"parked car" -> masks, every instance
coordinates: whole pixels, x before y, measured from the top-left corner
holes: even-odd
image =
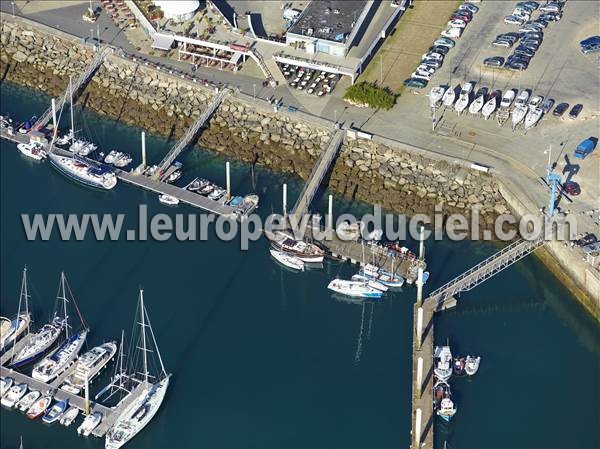
[[[532,22],[534,24],[539,24],[537,25],[541,27],[541,29],[546,28],[548,27],[549,23],[548,21],[547,21],[539,18]]]
[[[428,83],[425,79],[421,79],[410,78],[404,81],[404,86],[409,87],[420,88],[424,88],[426,87]]]
[[[561,10],[561,6],[559,3],[551,2],[541,6],[539,9],[542,12],[558,12]]]
[[[541,107],[544,114],[547,114],[552,108],[555,103],[554,99],[550,98],[546,98],[543,103]]]
[[[529,58],[533,57],[535,55],[535,51],[532,50],[526,47],[522,47],[520,46],[516,48],[514,52],[515,55],[521,55],[525,56]]]
[[[464,3],[459,6],[459,10],[466,10],[472,13],[472,14],[476,14],[479,10],[479,8],[474,5],[468,3]]]
[[[464,16],[469,18],[469,21],[472,20],[474,14],[467,10],[463,10],[459,9],[452,13],[453,17],[455,15],[459,16],[458,15]]]
[[[502,67],[504,64],[505,59],[503,57],[497,56],[493,56],[495,57],[491,57],[484,59],[483,63],[485,66],[494,67]]]
[[[431,80],[431,74],[426,72],[418,72],[416,71],[411,74],[411,78],[422,79],[429,81]]]
[[[421,64],[416,68],[416,72],[424,72],[432,74],[435,72],[436,68],[430,66],[424,65],[426,64]]]
[[[427,53],[423,55],[422,54],[422,59],[432,59],[442,61],[444,57],[443,55],[436,52],[431,52],[431,51]]]
[[[591,45],[596,44],[600,44],[600,35],[596,35],[598,36],[592,36],[588,38],[581,41],[580,44],[582,47]]]
[[[519,71],[526,70],[528,67],[528,62],[520,60],[514,60],[507,63],[509,64],[504,66],[508,68],[515,70],[521,70]]]
[[[573,181],[570,181],[563,184],[563,189],[566,193],[570,195],[575,196],[579,195],[581,193],[581,189],[578,183],[577,183]]]
[[[547,14],[543,14],[538,17],[538,20],[542,20],[546,22],[555,22],[560,21],[562,17],[562,13],[545,13]]]
[[[449,52],[450,48],[446,46],[434,46],[429,48],[429,52],[437,53],[442,55],[444,56]]]
[[[534,32],[538,32],[542,31],[543,27],[542,25],[533,23],[533,21],[522,26],[519,30],[519,32],[523,33]]]
[[[514,45],[514,41],[509,40],[505,39],[497,39],[491,43],[493,44],[491,45],[498,47],[510,48]]]
[[[528,42],[525,41],[520,43],[519,47],[526,48],[527,48],[535,52],[536,51],[538,50],[539,46],[539,44],[530,41]]]
[[[466,27],[466,23],[464,20],[458,19],[453,19],[455,20],[450,20],[447,25],[450,27],[460,28],[464,28]]]
[[[525,32],[521,37],[521,39],[525,40],[528,39],[537,39],[542,40],[543,38],[543,34],[540,30],[540,32],[534,31],[528,31],[530,32]]]
[[[521,1],[523,2],[519,2],[515,5],[518,7],[526,7],[533,10],[537,10],[539,7],[539,3],[535,1]]]
[[[526,21],[527,20],[513,15],[509,15],[504,18],[504,22],[508,24],[517,25],[521,25],[525,24]]]
[[[441,35],[448,38],[458,38],[462,35],[463,29],[464,28],[453,27],[449,27],[447,28],[441,32]]]
[[[564,114],[568,109],[570,105],[567,103],[563,103],[565,102],[558,104],[555,108],[553,112],[553,116],[558,117],[562,117]]]
[[[582,49],[581,50],[583,54],[587,54],[594,53],[600,51],[600,43],[595,43],[597,44],[592,44],[582,47]]]
[[[459,20],[465,22],[465,26],[470,22],[472,18],[463,14],[453,14],[452,16],[451,14],[450,21],[452,21]]]
[[[451,48],[455,47],[455,42],[451,39],[443,37],[439,37],[441,38],[436,39],[433,44],[435,46],[445,46]]]
[[[583,108],[583,105],[581,104],[576,104],[571,110],[569,113],[569,118],[573,120],[576,119],[581,112]]]
[[[583,159],[594,151],[597,143],[597,139],[592,138],[588,138],[580,143],[574,151],[574,157],[579,159]]]
[[[421,64],[424,65],[435,68],[440,68],[442,66],[442,62],[443,61],[426,58],[421,61]]]

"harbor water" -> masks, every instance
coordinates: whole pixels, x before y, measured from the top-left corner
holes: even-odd
[[[97,191],[77,185],[45,164],[24,159],[12,143],[1,141],[1,316],[16,314],[23,266],[28,267],[35,324],[44,324],[52,312],[61,269],[65,271],[81,311],[91,328],[88,347],[119,338],[122,329],[131,333],[139,286],[143,286],[146,305],[167,371],[174,375],[161,410],[144,430],[128,444],[128,448],[406,448],[410,445],[412,308],[417,291],[410,285],[376,303],[342,301],[326,289],[329,280],[338,275],[349,277],[357,268],[329,260],[322,269],[293,274],[272,260],[265,239],[251,244],[249,251],[241,251],[237,239],[226,243],[213,236],[204,242],[156,241],[97,241],[89,234],[84,241],[61,241],[56,231],[49,241],[27,241],[20,214],[125,214],[124,229],[136,228],[138,204],[148,205],[148,214],[200,213],[186,205],[173,208],[158,203],[157,196],[121,183],[112,191]],[[454,353],[482,355],[481,368],[475,377],[450,381],[459,412],[449,425],[436,422],[436,446],[455,448],[592,448],[600,447],[598,394],[600,329],[536,257],[529,257],[461,297],[457,308],[436,316],[436,343],[450,341]],[[103,440],[77,437],[75,424],[69,428],[28,420],[18,411],[0,410],[0,448],[18,448],[20,436],[26,449],[101,448]],[[427,241],[426,252],[430,275],[425,294],[499,249],[494,243]],[[232,189],[235,194],[259,193],[261,217],[281,209],[282,183],[287,183],[291,205],[302,187],[302,181],[258,168],[232,163]],[[106,152],[114,148],[134,154],[134,164],[140,160],[140,131],[86,112],[77,114],[77,127]],[[1,90],[1,110],[19,121],[46,109],[48,98],[4,83]],[[225,185],[225,160],[197,149],[182,154],[185,174],[179,186],[199,175]],[[147,136],[148,160],[158,162],[171,145],[158,136]],[[369,206],[335,199],[335,212],[365,213]],[[108,379],[112,366],[92,386],[92,396]],[[67,129],[68,111],[63,112],[63,129]],[[320,210],[327,209],[323,195]],[[406,243],[416,252],[416,242]]]

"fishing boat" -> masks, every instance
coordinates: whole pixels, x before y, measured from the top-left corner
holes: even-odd
[[[32,373],[32,377],[37,380],[48,383],[52,381],[68,368],[78,355],[87,337],[88,330],[85,329],[70,336],[68,334],[68,326],[66,326],[67,338],[53,353],[36,364]]]
[[[437,378],[442,381],[447,381],[451,377],[452,373],[452,356],[451,351],[449,346],[444,346],[440,347],[436,347],[434,351],[434,373]]]
[[[26,331],[31,321],[29,312],[20,313],[14,320],[8,320],[8,324],[7,329],[2,332],[0,339],[0,352],[5,350],[18,340]]]
[[[469,355],[466,358],[465,367],[465,371],[467,375],[471,376],[477,373],[480,363],[480,357],[473,357]]]
[[[12,386],[8,392],[1,398],[0,403],[7,408],[12,408],[26,393],[29,386],[25,383],[19,383],[21,384],[16,384]]]
[[[296,239],[292,234],[284,231],[276,231],[272,233],[265,231],[265,234],[270,241],[274,249],[296,257],[300,260],[307,263],[322,263],[325,255],[325,251],[315,244]]]
[[[456,89],[452,87],[449,87],[444,94],[442,98],[443,105],[447,107],[451,107],[454,103],[456,99]]]
[[[453,376],[461,377],[466,375],[465,368],[466,361],[465,357],[458,357],[453,359]]]
[[[346,296],[371,299],[378,299],[383,296],[383,292],[369,285],[368,282],[360,281],[345,280],[336,278],[329,283],[328,289]]]
[[[95,428],[99,425],[102,420],[103,416],[101,412],[94,412],[86,417],[80,426],[78,427],[77,432],[78,434],[86,436],[86,437],[90,435]]]
[[[485,103],[485,96],[486,95],[482,94],[478,96],[474,100],[469,107],[469,113],[475,115],[479,113],[483,107]]]
[[[354,281],[364,282],[368,284],[369,286],[374,288],[384,293],[388,291],[388,287],[377,281],[369,278],[368,277],[358,273],[352,276],[351,280]]]
[[[3,397],[9,390],[12,386],[14,382],[14,379],[10,377],[3,377],[1,378],[0,379],[0,397]]]
[[[37,161],[43,160],[48,156],[42,144],[38,142],[32,142],[30,143],[21,143],[17,145],[17,147],[21,154],[26,156]]]
[[[270,249],[270,252],[273,258],[274,258],[279,262],[284,265],[295,270],[304,271],[305,267],[305,263],[297,257],[274,249]]]
[[[50,154],[49,159],[51,164],[62,174],[75,181],[84,185],[105,190],[109,190],[115,187],[117,183],[117,177],[110,169],[105,166],[97,165],[85,159],[77,157],[67,157],[54,154]]]
[[[75,407],[76,406],[71,406],[63,415],[60,419],[60,424],[66,426],[66,427],[70,426],[77,417],[78,416],[80,411],[79,408]]]
[[[442,86],[439,86],[432,88],[429,95],[430,107],[434,108],[438,106],[442,99],[447,89],[446,87]]]
[[[445,382],[442,381],[437,383],[434,387],[434,399],[436,414],[446,421],[449,422],[456,413],[456,408],[454,403],[452,400],[452,395],[450,390],[450,386]]]
[[[64,412],[68,409],[69,405],[68,399],[63,400],[58,401],[48,409],[46,411],[42,419],[44,423],[50,424],[55,422],[60,419]]]
[[[383,269],[373,264],[367,264],[360,270],[359,274],[363,275],[367,277],[380,283],[389,288],[400,288],[404,283],[404,278],[399,275],[394,273],[390,273]],[[393,271],[393,264],[392,268]]]
[[[459,97],[454,107],[455,111],[460,115],[469,105],[470,101],[470,97],[473,89],[473,84],[467,81],[462,87],[460,92]]]
[[[72,371],[65,379],[61,389],[78,395],[85,386],[86,381],[91,382],[109,362],[115,355],[117,350],[117,346],[115,342],[109,342],[93,348],[78,358]]]
[[[123,446],[142,430],[156,414],[162,403],[169,385],[170,375],[166,373],[144,303],[143,290],[140,290],[139,305],[139,317],[136,321],[140,327],[140,344],[135,346],[142,351],[142,363],[143,361],[141,384],[144,390],[140,396],[125,408],[108,431],[105,438],[105,449],[117,449]],[[156,354],[162,370],[154,376],[149,375],[147,353]],[[147,328],[151,336],[150,343],[153,348],[148,350]]]
[[[33,404],[36,401],[40,398],[41,394],[38,390],[30,390],[26,395],[22,397],[16,405],[16,408],[21,411],[25,411],[29,409]]]
[[[162,204],[171,205],[178,205],[180,201],[179,199],[173,196],[166,194],[162,194],[159,196],[159,200]]]
[[[490,96],[488,100],[482,108],[481,112],[485,120],[488,120],[491,116],[496,110],[498,106],[498,103],[500,100],[501,93],[498,89],[490,94]]]
[[[36,419],[45,413],[47,409],[50,405],[52,401],[52,395],[46,395],[35,401],[31,407],[27,410],[26,417],[29,419]]]

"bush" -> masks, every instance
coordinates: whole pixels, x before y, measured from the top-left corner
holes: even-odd
[[[372,108],[381,108],[387,110],[391,109],[395,105],[396,95],[387,88],[382,88],[364,81],[363,82],[350,86],[346,91],[344,95],[344,99],[360,104],[364,104]]]

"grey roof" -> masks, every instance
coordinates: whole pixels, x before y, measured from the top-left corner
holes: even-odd
[[[297,21],[287,32],[309,37],[343,43],[345,43],[353,28],[353,26],[360,16],[367,3],[367,0],[312,0],[302,13]]]

